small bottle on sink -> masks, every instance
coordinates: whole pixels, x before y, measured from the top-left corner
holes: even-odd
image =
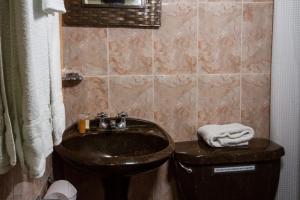
[[[90,125],[89,114],[85,113],[83,113],[79,115],[78,124],[78,130],[80,134],[85,134],[87,130],[91,129],[90,128]]]

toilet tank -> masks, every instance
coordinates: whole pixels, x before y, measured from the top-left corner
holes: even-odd
[[[224,148],[215,148],[209,147],[206,143],[201,140],[196,141],[178,142],[175,146],[175,152],[173,156],[173,161],[175,169],[175,174],[179,197],[182,200],[274,200],[276,193],[279,179],[280,169],[280,159],[284,154],[284,149],[279,145],[267,139],[256,139],[251,140],[248,146]]]

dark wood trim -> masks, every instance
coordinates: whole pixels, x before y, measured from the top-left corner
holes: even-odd
[[[161,23],[161,0],[146,0],[144,8],[133,8],[123,7],[125,8],[117,7],[109,7],[87,6],[82,4],[82,0],[65,0],[66,10],[67,8],[67,13],[63,15],[63,25],[66,26],[94,27],[132,27],[137,28],[141,27],[146,28],[156,28],[160,27]]]

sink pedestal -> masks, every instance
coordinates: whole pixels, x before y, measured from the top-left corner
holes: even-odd
[[[121,175],[117,176],[117,175],[115,176],[111,176],[102,180],[104,188],[105,196],[105,200],[128,200],[128,192],[130,180],[130,177],[120,176]]]

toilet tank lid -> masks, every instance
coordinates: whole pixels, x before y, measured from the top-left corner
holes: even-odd
[[[200,139],[196,141],[177,142],[175,145],[174,159],[183,163],[191,164],[196,165],[221,164],[245,163],[276,160],[281,158],[284,154],[284,148],[272,141],[267,139],[255,138],[250,141],[248,146],[238,147],[232,147],[214,148],[207,145],[204,141]]]

